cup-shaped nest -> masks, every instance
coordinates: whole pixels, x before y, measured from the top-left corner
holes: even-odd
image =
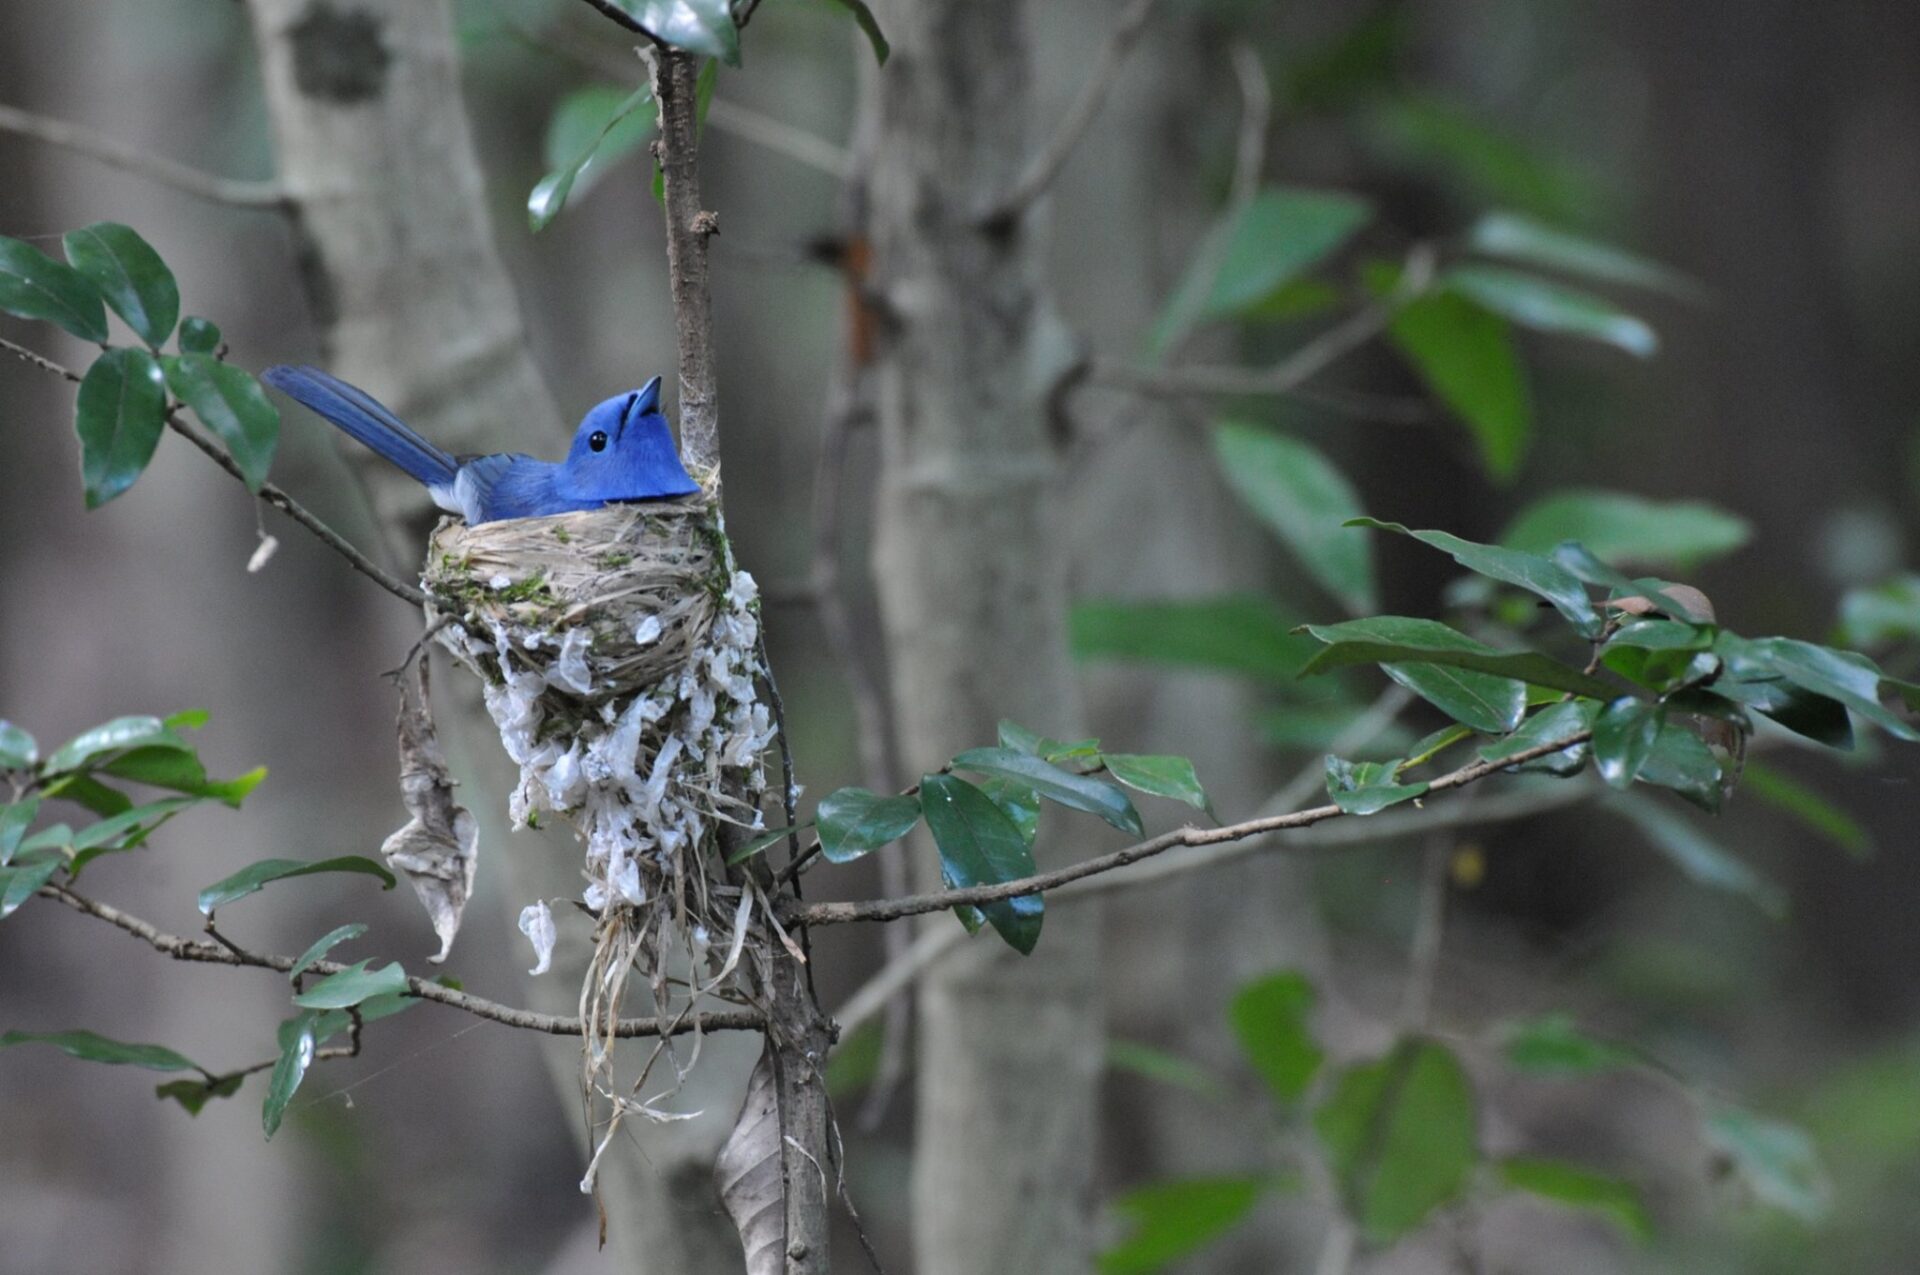
[[[614,505],[591,511],[469,525],[445,519],[433,534],[423,581],[432,601],[431,611],[504,641],[530,666],[546,668],[550,688],[596,706],[656,684],[680,671],[707,636],[728,584],[723,552],[703,496],[683,500]],[[501,670],[480,668],[481,675],[498,682]]]

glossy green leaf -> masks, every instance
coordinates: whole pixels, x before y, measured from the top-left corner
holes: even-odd
[[[29,796],[19,801],[0,806],[0,867],[7,865],[19,848],[26,833],[37,816],[40,800],[37,796]]]
[[[213,355],[218,350],[222,340],[222,333],[219,327],[209,320],[196,316],[189,316],[180,322],[176,343],[182,353]]]
[[[1577,699],[1547,705],[1534,712],[1511,734],[1482,746],[1478,751],[1480,758],[1489,761],[1501,761],[1537,747],[1591,732],[1600,705],[1593,700]],[[1522,764],[1517,769],[1550,774],[1563,778],[1578,774],[1585,766],[1590,749],[1585,741]]]
[[[1042,797],[1069,808],[1096,815],[1122,831],[1142,836],[1145,828],[1129,797],[1118,787],[1103,780],[1075,774],[1038,757],[1004,748],[981,748],[964,751],[953,759],[953,768],[1009,779],[1034,791]]]
[[[746,861],[776,845],[815,827],[815,821],[810,820],[791,826],[763,831],[749,840],[743,845],[729,853],[726,859],[728,865],[736,865]]]
[[[162,748],[191,753],[191,746],[158,718],[151,716],[129,716],[116,719],[91,728],[60,747],[47,760],[44,769],[49,775],[72,770],[92,762],[103,754],[138,748]]]
[[[1228,422],[1214,430],[1214,448],[1222,475],[1248,508],[1282,541],[1312,577],[1351,612],[1364,613],[1376,609],[1376,591],[1367,540],[1344,525],[1363,511],[1358,494],[1344,475],[1309,443],[1258,426]]]
[[[263,1104],[263,1126],[266,1137],[270,1139],[280,1127],[287,1106],[304,1079],[317,1051],[314,1028],[317,1012],[309,1011],[283,1025],[281,1052],[271,1073],[267,1095]]]
[[[397,880],[382,864],[362,856],[342,856],[319,861],[268,859],[254,863],[200,891],[197,905],[203,914],[210,915],[219,907],[258,891],[274,881],[324,873],[349,872],[374,876],[381,880],[383,889],[392,889]]]
[[[738,65],[740,60],[739,33],[735,25],[728,0],[611,0],[612,5],[635,19],[651,34],[665,43],[702,56],[718,58],[730,65]]]
[[[1469,427],[1488,473],[1503,484],[1515,478],[1532,438],[1533,408],[1525,371],[1505,320],[1453,291],[1441,289],[1415,299],[1398,310],[1387,332],[1390,343],[1410,364],[1436,397]]]
[[[80,441],[82,475],[87,507],[96,508],[129,489],[150,461],[165,425],[166,392],[164,375],[157,361],[146,350],[117,348],[106,351],[94,361],[82,381],[76,399],[76,432]]]
[[[1654,743],[1637,776],[1639,782],[1671,790],[1691,803],[1711,813],[1719,812],[1724,795],[1722,766],[1710,748],[1698,733],[1678,721],[1669,719],[1663,722]]]
[[[1316,998],[1312,984],[1300,973],[1285,971],[1254,980],[1240,988],[1230,1005],[1229,1018],[1245,1057],[1282,1102],[1291,1103],[1302,1099],[1325,1057],[1314,1036],[1310,1022]]]
[[[188,354],[163,359],[167,383],[174,395],[192,409],[199,420],[224,444],[250,490],[257,491],[266,480],[279,436],[280,416],[258,382],[250,373],[202,354]]]
[[[1367,203],[1345,193],[1274,186],[1259,193],[1245,208],[1216,226],[1203,240],[1188,271],[1153,330],[1148,346],[1155,355],[1168,351],[1198,323],[1248,309],[1326,260],[1372,217]]]
[[[1501,536],[1503,545],[1545,555],[1563,541],[1576,541],[1603,560],[1613,563],[1633,563],[1660,569],[1687,570],[1741,548],[1752,538],[1751,524],[1704,501],[1659,501],[1619,492],[1591,489],[1559,490],[1525,507]]]
[[[1566,1162],[1538,1157],[1510,1157],[1499,1164],[1500,1177],[1507,1186],[1556,1203],[1598,1214],[1619,1225],[1630,1237],[1642,1241],[1652,1238],[1653,1226],[1638,1189],[1626,1181]]]
[[[1787,814],[1803,826],[1823,837],[1856,858],[1869,857],[1874,849],[1868,830],[1850,815],[1812,789],[1770,766],[1749,758],[1741,772],[1741,790]]]
[[[986,778],[976,785],[990,797],[1021,833],[1030,847],[1035,843],[1043,800],[1029,787],[1006,778]]]
[[[1421,1223],[1431,1212],[1457,1198],[1466,1186],[1477,1158],[1474,1095],[1465,1073],[1451,1051],[1434,1041],[1405,1040],[1383,1059],[1346,1068],[1313,1120],[1349,1211],[1367,1239],[1380,1244],[1392,1243]]]
[[[1569,1014],[1552,1014],[1510,1024],[1503,1031],[1503,1051],[1508,1064],[1517,1070],[1534,1075],[1588,1075],[1634,1065],[1639,1057],[1631,1050],[1591,1036],[1582,1031]]]
[[[92,281],[67,264],[52,259],[25,242],[0,235],[0,310],[24,318],[50,321],[83,340],[104,344],[109,334],[103,301]]]
[[[1074,741],[1060,741],[1038,734],[1008,719],[1003,719],[998,723],[997,736],[1001,747],[1028,754],[1056,763],[1095,761],[1100,755],[1099,740],[1091,738]]]
[[[1101,757],[1109,775],[1121,784],[1140,792],[1180,801],[1206,813],[1212,814],[1210,801],[1198,779],[1192,762],[1185,757],[1166,755],[1138,755],[1102,753]]]
[[[1893,578],[1873,586],[1849,590],[1842,599],[1840,628],[1843,642],[1853,646],[1874,646],[1920,639],[1920,575],[1909,574]]]
[[[41,795],[46,798],[58,798],[76,803],[97,815],[109,818],[133,808],[133,801],[123,793],[95,779],[89,773],[75,772],[61,775],[46,784]]]
[[[1401,524],[1360,517],[1348,525],[1394,532],[1411,537],[1452,557],[1458,564],[1475,573],[1526,590],[1550,603],[1584,637],[1595,637],[1603,626],[1583,583],[1567,569],[1548,558],[1526,552],[1468,541],[1442,531],[1413,531]]]
[[[1324,762],[1327,792],[1340,809],[1351,815],[1364,816],[1425,794],[1430,787],[1426,782],[1398,783],[1399,762],[1353,762],[1328,754]]]
[[[48,1044],[77,1059],[115,1065],[128,1065],[161,1072],[184,1071],[205,1071],[199,1065],[170,1049],[157,1045],[119,1042],[84,1029],[60,1032],[38,1033],[10,1031],[0,1035],[0,1049],[31,1043]]]
[[[639,144],[651,127],[650,115],[636,112],[651,101],[651,87],[644,85],[616,101],[587,140],[565,160],[559,163],[538,182],[530,194],[527,203],[530,228],[536,232],[545,228],[558,215],[583,175],[592,169],[602,172],[612,167],[621,155]],[[572,140],[577,130],[575,123],[589,106],[597,109],[605,105],[605,89],[595,88],[584,90],[563,104],[548,132],[549,147],[555,145],[557,134],[566,134],[565,140]],[[609,142],[615,144],[596,163],[596,157]],[[581,96],[589,93],[597,95],[589,99]]]
[[[6,918],[22,906],[64,866],[64,861],[56,856],[28,859],[20,855],[11,866],[0,868],[0,919]]]
[[[155,1091],[158,1098],[175,1100],[191,1115],[198,1115],[211,1099],[231,1097],[239,1091],[245,1079],[241,1073],[210,1079],[183,1079],[159,1084]]]
[[[1812,1138],[1797,1126],[1728,1107],[1711,1115],[1706,1122],[1706,1137],[1760,1203],[1782,1210],[1811,1225],[1823,1221],[1832,1207],[1832,1188]]]
[[[319,939],[299,956],[288,973],[288,980],[292,982],[335,947],[363,935],[369,927],[362,923],[349,923],[333,930]]]
[[[1318,644],[1295,633],[1269,600],[1253,595],[1231,595],[1207,599],[1155,602],[1095,601],[1076,604],[1069,615],[1072,652],[1080,659],[1110,659],[1206,670],[1285,683],[1296,677],[1316,652]]]
[[[943,878],[952,889],[985,886],[1026,878],[1037,872],[1030,846],[1010,818],[978,787],[952,775],[932,774],[922,779],[923,812],[940,854]],[[1008,944],[1024,954],[1030,954],[1038,942],[1045,907],[1039,894],[984,905],[979,910]]]
[[[1192,1178],[1158,1183],[1126,1193],[1113,1202],[1113,1208],[1132,1225],[1127,1240],[1099,1255],[1097,1262],[1098,1275],[1148,1275],[1198,1251],[1240,1223],[1252,1210],[1267,1183],[1261,1178],[1246,1176]]]
[[[832,0],[849,12],[867,39],[878,64],[884,66],[890,54],[890,46],[866,0]]]
[[[100,222],[69,232],[62,237],[66,255],[72,266],[93,283],[100,296],[149,347],[159,348],[172,334],[180,312],[180,295],[174,276],[156,251],[131,228],[117,223]]]
[[[323,979],[307,990],[293,998],[294,1004],[305,1009],[323,1010],[352,1008],[374,997],[404,995],[409,987],[407,976],[399,963],[394,962],[378,969],[369,969],[370,960],[363,960]]]
[[[1606,704],[1595,719],[1591,746],[1597,769],[1604,781],[1615,788],[1624,789],[1632,784],[1651,753],[1662,726],[1664,711],[1658,703],[1624,695]]]
[[[1468,234],[1468,246],[1474,252],[1522,264],[1553,269],[1603,283],[1613,283],[1649,289],[1684,298],[1698,299],[1700,286],[1669,267],[1612,245],[1574,234],[1513,212],[1493,212],[1482,217]]]
[[[1851,718],[1844,703],[1805,690],[1786,680],[1761,659],[1747,655],[1739,640],[1717,640],[1715,652],[1727,662],[1724,675],[1715,681],[1713,689],[1726,698],[1756,711],[1787,729],[1826,746],[1844,750],[1853,749],[1855,740]]]
[[[824,857],[835,863],[848,862],[907,835],[919,822],[921,810],[919,799],[909,796],[880,796],[862,788],[845,788],[829,794],[819,802],[818,817],[819,839]]]
[[[1691,821],[1668,806],[1639,794],[1624,794],[1607,801],[1603,807],[1624,817],[1635,825],[1651,845],[1696,883],[1746,897],[1774,918],[1785,916],[1788,898],[1778,885],[1762,876],[1734,854],[1701,832]]]
[[[39,761],[38,745],[32,735],[22,728],[0,718],[0,770],[22,770],[31,768]]]
[[[1478,304],[1522,326],[1540,331],[1584,338],[1607,344],[1644,359],[1658,352],[1658,337],[1649,325],[1602,298],[1539,277],[1499,267],[1470,265],[1447,271],[1445,284]]]
[[[1838,701],[1859,716],[1902,740],[1920,741],[1920,728],[1901,718],[1881,703],[1880,692],[1884,674],[1872,661],[1857,653],[1840,651],[1788,638],[1743,639],[1723,632],[1714,651],[1769,672],[1811,694]]]

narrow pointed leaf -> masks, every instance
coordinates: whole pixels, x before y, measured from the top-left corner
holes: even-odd
[[[1430,789],[1426,782],[1397,783],[1399,762],[1353,762],[1329,754],[1324,761],[1327,793],[1340,809],[1351,815],[1365,816],[1423,795]]]
[[[159,347],[171,336],[179,316],[180,296],[174,276],[156,251],[130,227],[103,221],[67,233],[62,240],[70,264],[92,282],[102,297],[139,337],[151,347]]]
[[[1639,1190],[1626,1181],[1566,1162],[1542,1157],[1512,1157],[1500,1162],[1500,1177],[1507,1186],[1562,1205],[1595,1213],[1619,1225],[1633,1240],[1646,1241],[1652,1237],[1653,1227]]]
[[[866,0],[833,0],[842,7],[847,9],[869,42],[878,65],[884,66],[890,54],[890,46]]]
[[[256,379],[246,371],[202,354],[186,354],[163,359],[167,383],[174,393],[225,446],[249,488],[255,491],[265,482],[278,441],[280,422],[279,414]]]
[[[6,918],[23,905],[65,865],[60,857],[49,856],[43,859],[19,859],[11,866],[0,868],[0,919]]]
[[[1099,1255],[1096,1268],[1100,1275],[1151,1275],[1200,1250],[1241,1222],[1254,1207],[1267,1184],[1259,1177],[1241,1176],[1194,1178],[1158,1183],[1126,1193],[1113,1202],[1113,1209],[1131,1223],[1131,1232],[1125,1241]]]
[[[1121,789],[1103,780],[1077,775],[1039,758],[1004,748],[971,749],[954,757],[954,768],[1011,779],[1055,803],[1099,816],[1114,827],[1138,836],[1145,830],[1136,808]]]
[[[138,748],[159,748],[191,753],[190,746],[158,718],[150,716],[130,716],[116,719],[91,728],[59,748],[48,758],[44,769],[49,774],[72,770],[92,762],[103,754]]]
[[[283,1031],[282,1051],[272,1071],[262,1113],[264,1132],[269,1139],[278,1131],[288,1104],[301,1084],[317,1050],[313,1026],[316,1014],[310,1011],[291,1021],[292,1032]]]
[[[67,264],[55,260],[20,240],[0,235],[0,310],[24,318],[51,321],[78,338],[97,343],[105,343],[109,336],[105,308],[98,290],[88,278]]]
[[[343,856],[319,861],[302,861],[282,859],[269,859],[256,862],[200,891],[197,903],[203,914],[210,915],[219,907],[258,891],[274,881],[324,873],[348,872],[373,876],[381,880],[383,889],[392,889],[397,879],[381,864],[363,856]]]
[[[351,923],[337,928],[322,937],[302,953],[288,973],[289,982],[294,981],[317,961],[321,960],[333,947],[363,935],[369,927],[362,923]]]
[[[0,867],[7,865],[18,849],[37,815],[40,799],[36,795],[0,807]]]
[[[1488,309],[1522,326],[1541,331],[1580,337],[1611,345],[1640,358],[1649,358],[1658,350],[1658,337],[1648,324],[1600,297],[1532,275],[1499,267],[1471,265],[1454,268],[1444,277],[1447,285]]]
[[[1511,734],[1482,746],[1478,751],[1482,760],[1501,761],[1536,747],[1590,732],[1599,707],[1595,701],[1578,699],[1545,706],[1532,714]],[[1582,742],[1521,765],[1518,769],[1569,777],[1584,769],[1589,752],[1589,744]]]
[[[651,100],[651,87],[643,85],[617,102],[607,114],[596,132],[566,159],[555,165],[532,190],[527,203],[530,226],[536,232],[546,227],[559,213],[582,176],[590,167],[603,171],[618,159],[620,151],[638,145],[645,134],[645,116],[635,114]],[[552,145],[555,132],[564,131],[572,135],[574,126],[557,118],[548,139]],[[596,163],[601,147],[618,142],[607,155]],[[642,125],[628,122],[638,118]]]
[[[1442,531],[1413,531],[1400,524],[1361,517],[1347,524],[1394,532],[1410,537],[1445,553],[1470,571],[1531,592],[1550,603],[1583,637],[1597,637],[1603,624],[1582,582],[1567,569],[1548,558],[1531,553],[1468,541]]]
[[[1213,440],[1222,475],[1251,511],[1287,546],[1311,576],[1352,613],[1363,613],[1376,609],[1373,570],[1366,538],[1346,529],[1346,524],[1362,512],[1358,494],[1345,476],[1315,448],[1300,440],[1257,426],[1228,422],[1215,429]]]
[[[817,822],[822,853],[830,862],[845,863],[907,835],[920,822],[921,802],[912,796],[880,796],[861,788],[845,788],[830,794],[820,802]]]
[[[1600,559],[1614,563],[1633,563],[1656,569],[1688,570],[1738,549],[1749,541],[1753,530],[1747,521],[1702,501],[1655,501],[1626,493],[1589,489],[1558,491],[1529,505],[1514,518],[1500,538],[1502,543],[1516,549],[1547,555],[1561,542],[1575,540]]]
[[[404,969],[396,961],[378,969],[368,969],[370,961],[364,960],[323,979],[305,992],[293,997],[294,1004],[302,1008],[318,1010],[344,1010],[375,997],[404,995],[409,985]]]
[[[0,770],[29,769],[37,763],[39,756],[38,745],[32,735],[22,728],[0,718]]]
[[[38,1043],[50,1045],[77,1059],[115,1065],[128,1065],[155,1071],[204,1071],[197,1064],[172,1050],[158,1045],[120,1042],[83,1029],[60,1032],[38,1033],[10,1031],[0,1035],[0,1050],[21,1044]]]
[[[1211,804],[1198,779],[1192,762],[1184,757],[1165,755],[1138,755],[1102,753],[1101,757],[1109,774],[1117,781],[1140,792],[1180,801],[1211,815]]]
[[[1401,308],[1389,326],[1388,339],[1443,404],[1469,427],[1487,472],[1498,482],[1510,482],[1517,474],[1532,439],[1533,408],[1525,371],[1505,320],[1453,291],[1442,289],[1416,299]]]
[[[1663,292],[1686,299],[1697,299],[1701,294],[1700,286],[1671,268],[1618,247],[1561,230],[1521,214],[1496,211],[1481,218],[1468,234],[1468,246],[1472,251],[1525,265],[1543,267],[1585,277],[1597,282],[1621,284]]]
[[[1037,871],[1030,846],[1009,817],[979,787],[951,775],[927,775],[922,782],[922,806],[941,858],[943,876],[951,887],[960,888],[997,884],[1029,877]],[[977,908],[1014,949],[1029,955],[1039,939],[1044,909],[1041,897],[1034,894]]]
[[[1503,1049],[1508,1064],[1517,1070],[1536,1075],[1589,1075],[1633,1065],[1639,1057],[1631,1050],[1585,1034],[1568,1014],[1551,1014],[1535,1019],[1509,1024],[1503,1032]]]
[[[1788,638],[1743,639],[1723,633],[1714,650],[1750,667],[1769,672],[1807,692],[1837,701],[1900,740],[1920,741],[1920,729],[1881,704],[1880,693],[1885,675],[1872,661],[1860,655]]]
[[[145,350],[115,348],[97,357],[82,380],[76,399],[76,430],[80,443],[82,475],[87,507],[96,508],[129,489],[150,461],[165,425],[166,384],[159,363]]]

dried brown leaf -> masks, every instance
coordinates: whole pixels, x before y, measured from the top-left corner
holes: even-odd
[[[477,822],[471,813],[454,802],[453,782],[437,736],[428,699],[428,659],[423,651],[404,682],[397,721],[402,799],[413,818],[385,840],[380,851],[390,867],[406,876],[427,912],[442,947],[429,961],[444,962],[459,928],[464,908],[473,890],[477,866]]]
[[[752,1073],[740,1116],[715,1162],[715,1178],[724,1204],[737,1229],[745,1250],[747,1275],[783,1275],[786,1268],[784,1184],[782,1174],[782,1144],[772,1045],[770,1041]]]

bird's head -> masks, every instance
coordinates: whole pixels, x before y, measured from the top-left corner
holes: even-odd
[[[666,417],[660,410],[660,377],[654,377],[641,389],[607,399],[589,411],[578,426],[562,473],[568,495],[581,499],[630,500],[689,494],[697,489],[680,462]]]

